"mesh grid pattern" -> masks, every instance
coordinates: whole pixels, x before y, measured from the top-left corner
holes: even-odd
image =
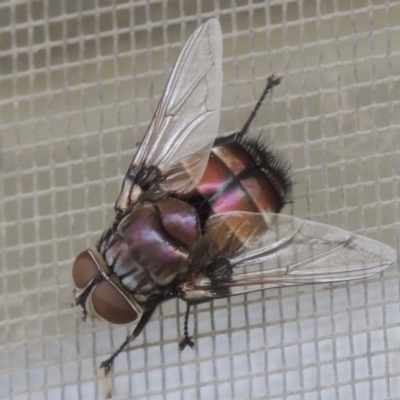
[[[176,300],[163,304],[129,352],[119,355],[110,379],[103,379],[97,367],[123,340],[129,329],[91,320],[81,324],[78,310],[68,307],[72,300],[71,266],[78,252],[93,245],[111,220],[121,181],[158,101],[170,69],[184,41],[202,21],[215,16],[220,20],[224,37],[224,84],[220,133],[230,133],[242,126],[270,73],[275,72],[284,78],[261,110],[251,132],[262,135],[291,162],[295,184],[293,202],[284,212],[347,229],[379,240],[400,249],[400,1],[228,1],[166,2],[126,1],[11,1],[0,3],[0,247],[0,318],[0,399],[102,399],[110,389],[116,398],[181,399],[397,399],[400,395],[400,276],[397,264],[378,277],[350,283],[278,289],[197,306],[189,321],[196,343],[195,351],[178,352],[178,344],[185,307]]]

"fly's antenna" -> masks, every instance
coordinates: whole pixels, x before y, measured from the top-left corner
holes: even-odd
[[[272,75],[267,78],[267,84],[262,94],[259,99],[250,115],[244,125],[242,129],[237,133],[235,139],[239,139],[244,135],[246,134],[248,129],[250,125],[254,119],[258,111],[266,96],[271,90],[274,86],[276,86],[281,82],[281,78],[274,75]]]

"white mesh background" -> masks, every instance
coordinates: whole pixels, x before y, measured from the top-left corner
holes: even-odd
[[[221,133],[230,133],[242,126],[264,85],[266,77],[273,72],[283,76],[283,81],[261,110],[252,130],[280,149],[293,166],[295,202],[283,212],[334,225],[383,241],[399,250],[400,224],[400,1],[209,1],[117,1],[89,0],[11,1],[0,3],[0,247],[0,317],[0,399],[102,399],[110,387],[117,398],[178,399],[400,399],[400,341],[399,270],[397,264],[372,279],[343,284],[298,287],[252,294],[199,306],[189,321],[197,346],[180,353],[177,347],[185,306],[174,301],[163,304],[131,350],[118,356],[110,380],[104,380],[97,367],[122,341],[129,329],[95,321],[80,322],[80,311],[69,306],[72,301],[71,267],[77,253],[94,244],[111,219],[119,187],[137,142],[146,129],[169,72],[185,39],[204,19],[219,17],[224,37],[224,82]]]

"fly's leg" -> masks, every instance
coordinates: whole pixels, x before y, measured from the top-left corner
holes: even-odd
[[[185,312],[184,329],[184,336],[183,340],[179,343],[179,347],[181,351],[187,346],[188,346],[193,349],[194,347],[194,343],[191,339],[188,332],[188,322],[190,310],[190,306],[187,302],[186,314]]]
[[[263,92],[250,115],[240,132],[237,133],[236,136],[238,139],[247,133],[247,131],[249,127],[256,115],[258,110],[263,102],[267,94],[271,91],[274,86],[276,86],[281,82],[281,78],[274,75],[272,75],[267,78],[267,84]]]
[[[104,368],[105,375],[107,376],[111,369],[115,358],[122,352],[124,348],[138,336],[139,332],[136,332],[137,328],[131,333],[133,334],[128,335],[124,342],[122,344],[118,349],[119,350],[115,351],[111,357],[101,363],[100,368]]]
[[[158,304],[156,304],[150,309],[145,312],[142,316],[138,324],[134,330],[125,340],[117,350],[113,353],[111,357],[101,363],[100,368],[104,368],[105,375],[107,376],[111,369],[114,361],[117,356],[123,351],[125,347],[137,337],[141,332],[149,320]]]

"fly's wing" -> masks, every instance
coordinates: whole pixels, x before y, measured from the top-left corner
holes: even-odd
[[[211,19],[199,27],[188,39],[172,71],[154,115],[143,140],[127,172],[116,207],[125,208],[124,203],[128,202],[131,191],[129,187],[134,184],[131,178],[133,169],[154,166],[158,168],[162,175],[162,180],[158,186],[162,191],[190,191],[201,177],[204,172],[219,126],[222,85],[222,35],[219,22],[215,19]]]
[[[396,261],[397,253],[390,247],[374,240],[353,234],[335,227],[299,219],[290,216],[274,214],[255,214],[242,212],[217,215],[209,219],[223,230],[224,220],[234,218],[243,219],[244,226],[247,220],[252,220],[254,235],[250,234],[235,253],[227,258],[232,268],[231,272],[217,281],[203,277],[185,286],[184,299],[188,301],[203,301],[277,287],[344,281],[365,278],[382,271]],[[227,248],[235,239],[233,233],[231,238],[227,238]],[[269,229],[263,229],[266,223]]]

